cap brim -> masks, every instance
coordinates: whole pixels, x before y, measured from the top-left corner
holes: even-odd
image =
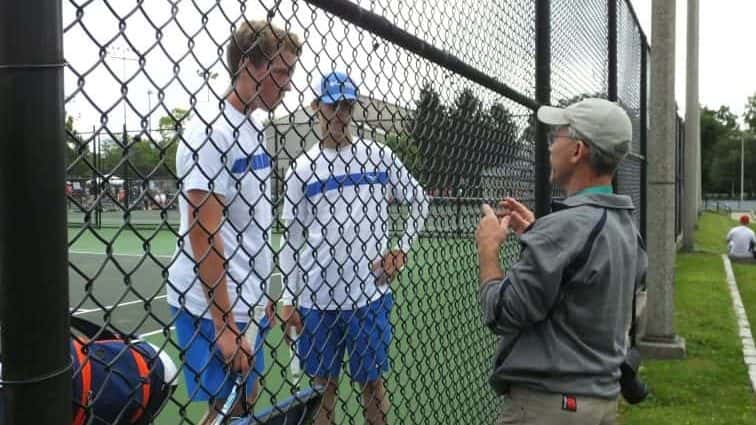
[[[537,112],[537,117],[539,121],[545,124],[553,126],[562,126],[570,124],[570,123],[565,110],[561,108],[559,108],[548,106],[541,106]]]
[[[358,99],[355,95],[348,93],[340,93],[335,95],[327,94],[321,96],[320,101],[326,104],[333,104],[338,102],[342,100],[351,100],[353,101]]]

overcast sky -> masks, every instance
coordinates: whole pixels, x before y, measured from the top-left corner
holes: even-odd
[[[174,9],[169,1],[149,0],[136,9],[133,1],[94,1],[86,4],[78,21],[76,9],[68,1],[64,2],[64,55],[72,67],[65,72],[67,112],[74,117],[78,131],[100,127],[103,114],[107,115],[107,128],[116,133],[122,127],[124,111],[118,79],[128,77],[128,102],[125,112],[129,130],[143,126],[135,111],[144,114],[158,103],[158,86],[165,92],[161,108],[152,112],[152,128],[168,109],[189,106],[191,93],[196,93],[197,111],[216,111],[216,102],[197,72],[201,68],[209,68],[220,76],[210,82],[210,88],[219,94],[227,87],[229,79],[221,65],[223,44],[229,32],[230,22],[242,15],[239,0],[208,0],[178,1]],[[274,21],[306,36],[308,41],[294,80],[295,89],[276,114],[280,115],[312,100],[311,84],[329,69],[347,69],[364,87],[363,93],[397,103],[408,104],[417,98],[419,86],[430,80],[449,102],[462,86],[474,89],[486,106],[502,98],[458,77],[448,78],[449,72],[394,47],[364,31],[343,26],[340,21],[303,2],[263,0],[247,2],[244,12],[249,18],[264,16],[265,8],[278,3],[280,8]],[[475,67],[532,96],[533,61],[524,59],[532,56],[532,20],[527,16],[511,16],[512,10],[501,6],[498,0],[459,0],[454,2],[429,0],[355,0],[362,6],[382,14],[392,21],[401,22],[415,34],[457,55]],[[747,96],[756,92],[756,60],[748,33],[756,22],[756,0],[701,0],[701,102],[712,108],[725,103],[740,115]],[[677,99],[683,113],[685,102],[685,59],[686,1],[677,0]],[[144,73],[140,71],[133,49],[119,39],[106,52],[99,47],[117,36],[119,21],[116,15],[125,16],[125,33],[135,49],[145,53]],[[646,33],[651,37],[651,0],[632,0]],[[486,57],[467,55],[474,43],[495,37],[485,48],[494,53]],[[559,65],[577,70],[566,75],[585,73],[586,65],[578,55]],[[494,35],[487,32],[493,21],[511,22]],[[522,108],[507,104],[515,114],[523,112]],[[154,46],[159,37],[162,47]],[[576,93],[560,92],[559,96],[580,93]],[[296,17],[285,22],[284,17]]]
[[[747,97],[756,93],[756,50],[753,45],[755,39],[753,32],[756,27],[756,0],[700,0],[700,89],[700,102],[711,108],[717,108],[721,105],[728,105],[741,119]],[[677,0],[676,5],[677,16],[676,29],[676,96],[683,111],[685,106],[686,46],[687,2],[683,0]],[[652,0],[632,0],[642,25],[650,38],[651,34],[651,8]]]

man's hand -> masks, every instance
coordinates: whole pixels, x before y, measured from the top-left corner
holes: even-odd
[[[506,198],[499,204],[502,209],[502,212],[498,214],[501,218],[506,217],[510,217],[510,225],[513,231],[520,237],[530,225],[535,221],[535,217],[534,213],[521,203],[513,198]]]
[[[405,267],[407,256],[401,249],[395,249],[389,251],[380,258],[376,259],[373,263],[372,267],[373,271],[376,276],[376,283],[379,285],[390,283],[399,273]]]
[[[299,313],[295,307],[291,305],[287,305],[282,307],[281,312],[281,316],[283,331],[286,339],[289,340],[290,338],[290,329],[294,329],[295,333],[300,336],[303,328],[303,324]],[[290,344],[293,341],[289,341]]]
[[[488,282],[492,280],[503,278],[503,272],[499,263],[499,250],[502,244],[506,239],[509,233],[510,216],[497,217],[497,216],[489,204],[483,204],[481,211],[482,217],[477,228],[476,235],[480,267],[480,284]]]
[[[509,233],[511,216],[504,215],[500,218],[497,216],[491,206],[487,204],[483,204],[481,209],[482,217],[479,223],[476,233],[476,237],[479,253],[482,251],[493,252],[498,252],[501,245],[506,239]]]
[[[233,372],[237,372],[246,377],[252,363],[252,351],[248,341],[236,328],[227,325],[222,329],[216,331],[217,339],[216,344],[224,360]]]

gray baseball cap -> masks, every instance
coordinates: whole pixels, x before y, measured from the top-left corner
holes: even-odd
[[[564,108],[545,106],[540,107],[537,112],[538,121],[551,126],[569,126],[587,138],[592,148],[598,149],[607,155],[619,161],[623,159],[629,151],[632,134],[632,123],[627,113],[616,103],[601,98],[587,98]]]

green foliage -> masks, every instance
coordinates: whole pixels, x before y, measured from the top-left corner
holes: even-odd
[[[741,154],[741,140],[744,141],[745,192],[750,193],[756,192],[756,173],[751,172],[756,169],[756,138],[751,128],[743,130],[738,126],[737,117],[726,105],[715,110],[704,107],[701,110],[701,139],[702,181],[704,193],[725,193],[733,196],[740,192]],[[754,112],[747,110],[744,116],[746,123],[749,128],[748,119]]]
[[[496,103],[486,109],[480,100],[471,89],[463,89],[450,105],[445,105],[430,84],[422,88],[413,119],[408,143],[416,146],[419,153],[419,160],[415,165],[415,174],[427,190],[433,193],[472,197],[481,196],[486,184],[483,180],[486,171],[503,166],[515,158],[513,146],[518,143],[517,137],[518,129],[510,112],[504,105]]]
[[[189,111],[175,107],[168,116],[160,118],[157,132],[134,135],[129,134],[124,138],[123,134],[114,134],[115,137],[102,140],[97,164],[94,157],[94,139],[101,136],[91,136],[87,139],[82,138],[75,129],[73,118],[69,116],[66,121],[66,147],[65,151],[68,179],[91,179],[96,173],[107,175],[128,176],[139,179],[159,179],[172,178],[175,174],[175,159],[180,135],[184,125],[190,116]]]

